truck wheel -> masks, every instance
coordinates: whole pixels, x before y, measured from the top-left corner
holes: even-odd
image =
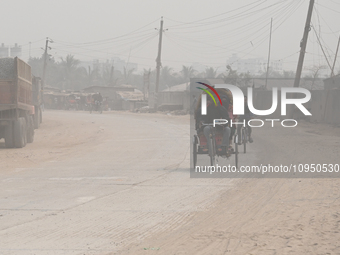
[[[33,143],[34,139],[34,125],[33,116],[29,116],[26,123],[27,123],[27,143]]]
[[[40,123],[39,124],[43,123],[42,122],[42,111],[40,107],[39,106],[40,112],[39,110],[40,115],[39,113],[40,117],[39,119]]]
[[[36,107],[35,109],[34,120],[34,128],[37,129],[39,128],[40,124],[40,115],[41,117],[40,112],[41,112],[40,107]]]
[[[23,118],[19,118],[18,120],[14,121],[14,129],[13,127],[14,135],[14,144],[16,148],[21,148],[25,147],[27,141],[26,138],[26,120]]]
[[[14,148],[14,140],[13,131],[13,127],[12,123],[6,127],[5,130],[5,144],[6,148]]]

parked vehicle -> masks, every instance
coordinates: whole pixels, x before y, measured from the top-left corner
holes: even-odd
[[[24,61],[16,57],[17,58],[0,58],[0,138],[5,138],[5,144],[7,148],[21,148],[26,146],[26,143],[32,143],[34,139],[34,125],[35,117],[37,117],[35,110],[35,106],[33,103],[33,97],[32,78],[31,67]]]
[[[43,95],[41,79],[38,77],[33,76],[32,79],[32,99],[34,107],[34,128],[37,130],[42,122],[42,111],[43,99]]]

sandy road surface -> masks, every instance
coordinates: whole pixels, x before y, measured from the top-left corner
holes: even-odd
[[[219,198],[208,211],[197,212],[179,228],[170,229],[146,239],[138,245],[131,245],[129,250],[122,254],[154,254],[154,248],[160,248],[166,254],[238,254],[242,255],[307,254],[340,254],[340,179],[320,178],[267,178],[263,179],[253,178],[235,179],[234,187],[221,193]],[[340,128],[302,122],[297,129],[272,128],[268,127],[254,130],[254,137],[255,143],[250,146],[247,156],[240,155],[240,165],[253,165],[268,164],[277,165],[323,163],[340,164]]]
[[[181,254],[340,254],[339,231],[340,216],[339,195],[339,181],[332,179],[189,179],[189,121],[187,116],[173,116],[150,114],[141,115],[116,113],[103,115],[71,112],[46,112],[44,125],[36,132],[36,141],[23,149],[7,150],[0,146],[0,254]],[[310,126],[303,124],[294,132],[278,129],[258,129],[254,135],[256,143],[252,144],[247,155],[240,159],[243,164],[249,165],[263,162],[277,164],[296,162],[308,163],[312,159],[316,162],[339,163],[339,151],[340,137],[337,129],[321,126]]]
[[[23,149],[6,150],[0,143],[1,177],[0,196],[0,254],[114,254],[125,250],[126,246],[160,231],[181,226],[192,213],[206,210],[214,203],[221,191],[231,187],[232,180],[190,180],[188,171],[189,161],[189,139],[188,118],[163,115],[107,114],[95,114],[68,112],[46,112],[44,124],[36,133],[36,141]]]

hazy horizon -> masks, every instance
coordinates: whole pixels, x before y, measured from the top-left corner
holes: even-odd
[[[15,0],[17,1],[6,1],[6,12],[2,16],[1,29],[4,33],[1,42],[11,47],[17,42],[22,48],[22,58],[27,60],[29,56],[38,58],[42,55],[46,37],[52,38],[50,54],[57,60],[69,54],[82,61],[90,61],[97,59],[102,62],[115,57],[138,64],[139,71],[145,69],[155,69],[156,63],[158,40],[158,32],[155,28],[159,29],[161,16],[164,20],[164,29],[162,51],[162,65],[171,67],[178,71],[184,65],[191,66],[194,62],[224,70],[227,60],[235,53],[240,59],[262,58],[267,62],[271,18],[273,18],[273,28],[271,50],[271,60],[282,60],[284,70],[295,70],[309,4],[309,0],[273,1],[269,2],[264,0],[235,2],[231,1],[181,1],[175,0],[162,2],[154,0],[141,1],[131,0],[122,2],[103,0],[97,1],[61,0],[57,2],[37,0],[31,1]],[[331,65],[333,64],[340,29],[340,25],[337,21],[337,16],[340,11],[340,4],[332,0],[315,1],[312,22]],[[312,27],[309,37],[304,67],[306,69],[318,66],[328,66],[326,61],[313,28]],[[340,66],[338,62],[334,71],[339,72]],[[325,72],[330,74],[329,67]]]

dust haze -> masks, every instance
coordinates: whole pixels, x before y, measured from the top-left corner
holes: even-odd
[[[340,4],[335,1],[224,1],[124,1],[28,1],[6,1],[1,23],[0,61],[0,255],[59,254],[68,255],[151,254],[339,254],[340,119],[340,83],[338,55]],[[233,85],[241,92],[244,114],[235,114],[238,98],[233,91],[215,88],[221,84]],[[304,114],[296,104],[283,104],[285,97],[296,103],[307,95],[312,96],[302,105],[311,115]],[[282,93],[287,87],[293,91],[297,86],[307,93]],[[268,115],[255,115],[252,108],[260,111],[275,109]],[[273,90],[278,89],[277,106],[273,105]],[[216,119],[224,123],[213,127]]]

